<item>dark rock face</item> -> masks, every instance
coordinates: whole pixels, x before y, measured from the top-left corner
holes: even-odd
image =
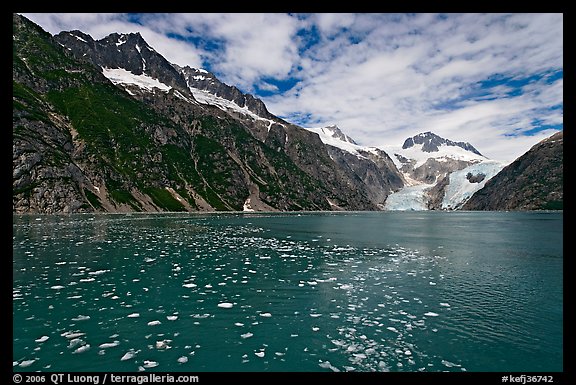
[[[410,148],[416,145],[422,145],[422,151],[427,152],[438,152],[441,145],[455,146],[463,148],[465,150],[470,151],[478,155],[482,156],[482,154],[469,143],[461,142],[454,142],[450,140],[445,139],[431,132],[426,132],[417,135],[413,137],[406,139],[402,147],[404,149]]]
[[[374,152],[364,151],[359,151],[361,158],[355,155],[336,147],[331,146],[327,146],[331,158],[344,170],[354,187],[366,191],[368,198],[379,207],[383,208],[388,195],[400,189],[404,186],[404,180],[402,175],[397,169],[390,158],[384,151],[378,150]]]
[[[479,173],[475,175],[469,172],[466,176],[467,180],[471,183],[481,183],[486,177],[486,175],[482,173]]]
[[[471,162],[453,159],[446,159],[442,161],[433,158],[429,158],[425,163],[418,167],[414,168],[414,162],[407,162],[402,166],[401,170],[409,174],[411,178],[427,184],[431,184],[441,180],[443,178],[452,172],[463,169],[470,165]]]
[[[114,33],[100,40],[96,41],[90,36],[79,31],[65,31],[53,36],[59,43],[71,50],[75,57],[84,59],[89,61],[98,67],[117,68],[122,68],[136,75],[146,74],[169,86],[173,87],[184,93],[188,94],[188,88],[185,81],[174,67],[167,60],[148,45],[139,33],[120,34]]]
[[[475,193],[463,206],[463,210],[526,210],[563,209],[563,132],[562,130],[532,147],[529,151],[517,159],[488,181],[483,188]]]

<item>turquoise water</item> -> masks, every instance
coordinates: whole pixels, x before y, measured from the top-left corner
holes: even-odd
[[[13,216],[13,371],[22,371],[312,371],[442,371],[469,372],[492,371],[517,372],[563,371],[563,345],[563,214],[546,212],[365,212],[359,213],[243,214],[93,214],[62,216]]]

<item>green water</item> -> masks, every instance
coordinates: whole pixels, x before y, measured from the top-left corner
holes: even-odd
[[[563,347],[563,213],[443,212],[379,212],[371,213],[241,214],[116,214],[56,216],[13,216],[13,371],[187,371],[457,371],[497,371],[512,372],[563,371]]]

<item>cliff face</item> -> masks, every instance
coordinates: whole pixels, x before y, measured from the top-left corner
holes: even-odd
[[[536,210],[549,209],[554,210],[563,208],[563,132],[562,130],[532,147],[529,151],[507,166],[499,173],[488,181],[483,188],[476,192],[461,209],[468,210]]]

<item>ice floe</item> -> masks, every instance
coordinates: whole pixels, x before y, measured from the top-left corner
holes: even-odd
[[[44,342],[49,339],[49,338],[50,337],[45,335],[35,340],[35,342],[41,343]]]

